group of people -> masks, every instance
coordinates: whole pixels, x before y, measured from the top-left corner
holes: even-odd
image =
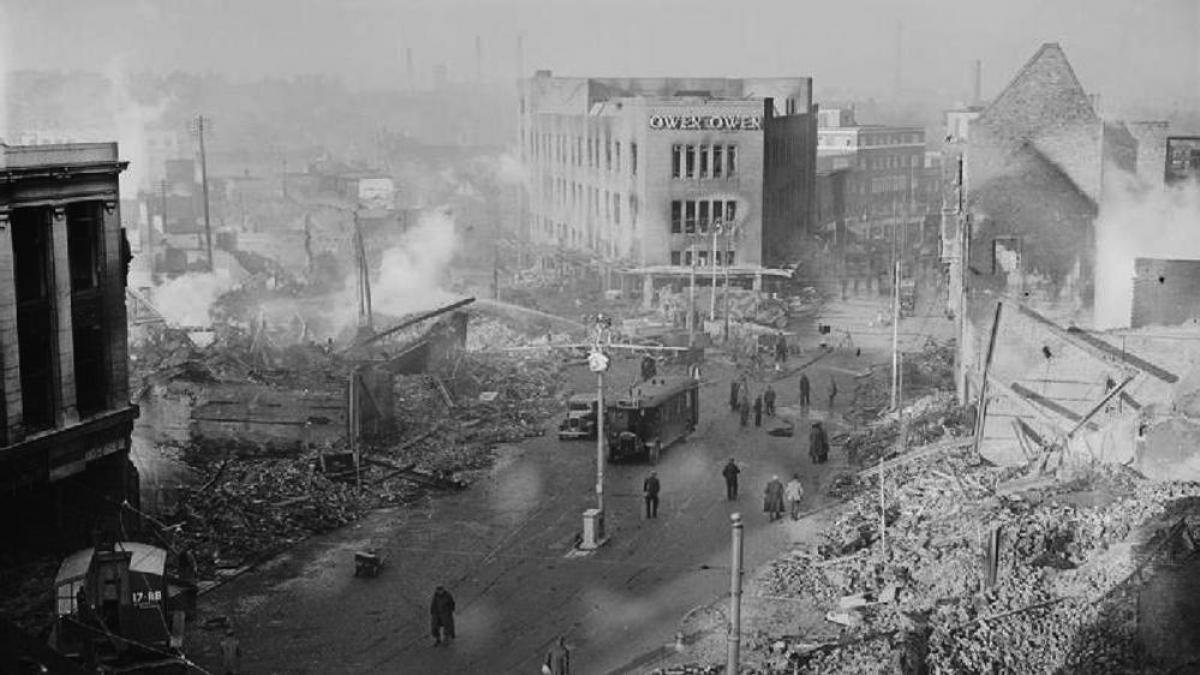
[[[768,513],[771,522],[781,519],[787,503],[793,520],[799,520],[800,507],[805,493],[802,482],[798,473],[793,473],[791,480],[785,486],[776,474],[767,484],[764,495],[764,512]],[[734,458],[730,458],[722,470],[722,474],[725,481],[727,500],[732,501],[738,499],[738,478],[741,471]]]
[[[776,411],[776,403],[777,395],[773,387],[769,383],[760,394],[755,395],[752,403],[750,386],[747,377],[743,376],[742,380],[735,380],[731,382],[730,395],[730,406],[731,410],[740,414],[740,422],[742,427],[748,427],[751,411],[753,411],[755,427],[761,427],[764,412],[767,416],[774,416]]]

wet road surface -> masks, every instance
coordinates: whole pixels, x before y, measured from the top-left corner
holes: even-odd
[[[594,505],[595,441],[558,441],[554,434],[499,449],[497,465],[489,477],[458,494],[431,495],[406,507],[377,512],[355,525],[303,543],[271,563],[230,582],[201,598],[201,624],[206,617],[224,614],[232,618],[243,645],[245,673],[535,673],[555,636],[565,633],[573,649],[573,673],[639,672],[646,655],[673,640],[680,619],[689,611],[728,594],[729,515],[740,510],[746,522],[746,571],[751,571],[789,546],[787,521],[771,524],[761,510],[763,488],[772,475],[800,473],[810,496],[845,462],[836,448],[829,464],[814,468],[807,458],[807,420],[800,420],[795,438],[773,437],[765,433],[775,422],[765,417],[763,428],[742,428],[727,406],[732,367],[710,363],[705,367],[700,426],[687,442],[669,448],[656,468],[663,485],[658,519],[646,520],[642,514],[641,483],[651,468],[643,464],[606,465],[607,528],[612,540],[598,552],[580,556],[572,549],[585,509]],[[851,398],[854,369],[866,369],[866,354],[831,356],[812,367],[814,419],[822,418],[830,372],[839,377],[838,409]],[[437,584],[444,584],[457,598],[457,640],[448,647],[433,647],[429,631],[429,599]],[[189,643],[192,657],[211,670],[217,671],[216,634],[193,628]],[[378,547],[386,565],[379,578],[363,579],[353,577],[353,552]],[[720,470],[731,455],[742,466],[740,500],[727,502]],[[799,398],[796,375],[774,383],[785,415]],[[591,376],[580,367],[569,373],[579,391],[594,385]],[[617,362],[632,371],[635,361]]]

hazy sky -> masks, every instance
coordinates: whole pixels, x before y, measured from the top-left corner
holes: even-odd
[[[886,94],[895,78],[898,33],[902,32],[903,80],[907,86],[966,94],[971,59],[984,60],[984,94],[994,94],[1043,41],[1061,42],[1085,86],[1109,99],[1200,97],[1200,0],[623,0],[2,0],[6,68],[141,68],[156,70],[219,71],[245,80],[268,74],[332,73],[358,86],[405,82],[404,48],[412,47],[419,77],[426,82],[434,63],[446,63],[452,80],[474,76],[475,35],[483,37],[485,78],[510,79],[516,75],[516,35],[524,32],[526,72],[542,67],[573,75],[812,75],[819,90],[839,85]]]

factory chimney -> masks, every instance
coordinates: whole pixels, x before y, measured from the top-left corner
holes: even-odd
[[[524,78],[525,67],[524,62],[523,33],[518,33],[516,40],[516,62],[517,78],[520,79]]]
[[[973,75],[972,106],[980,106],[982,102],[981,88],[982,84],[982,60],[976,59],[973,64]]]
[[[415,92],[417,88],[416,74],[414,66],[413,51],[411,47],[407,47],[406,50],[406,62],[407,76],[410,92]]]
[[[482,37],[477,35],[475,38],[475,55],[476,69],[475,80],[477,84],[483,81],[482,71],[483,67],[483,56]]]

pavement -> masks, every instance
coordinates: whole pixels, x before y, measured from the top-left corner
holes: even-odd
[[[432,494],[406,507],[378,511],[354,525],[304,542],[276,559],[202,596],[199,617],[189,634],[189,655],[208,671],[219,672],[218,631],[203,631],[204,620],[221,615],[231,618],[243,648],[243,673],[535,673],[555,637],[564,633],[572,650],[573,673],[638,673],[654,668],[687,613],[729,593],[730,514],[740,511],[745,522],[745,565],[748,573],[790,547],[791,521],[771,523],[761,509],[763,488],[772,475],[800,473],[814,510],[823,504],[818,495],[844,461],[835,448],[830,465],[812,466],[807,455],[807,419],[798,419],[795,438],[769,436],[770,417],[761,428],[742,428],[727,405],[732,366],[713,360],[705,366],[699,426],[686,442],[668,448],[656,469],[663,485],[658,519],[643,518],[640,483],[652,468],[643,464],[606,465],[607,546],[583,556],[574,549],[585,509],[595,505],[595,442],[556,440],[551,422],[546,436],[498,449],[496,466],[467,490],[456,494]],[[853,375],[881,356],[873,347],[862,351],[841,350],[808,367],[813,384],[811,419],[828,419],[833,435],[842,423],[839,415],[853,395]],[[434,647],[429,632],[429,600],[438,584],[445,585],[457,600],[457,638],[450,646]],[[386,561],[380,577],[367,579],[353,577],[353,552],[372,546]],[[731,455],[742,466],[740,499],[727,502],[720,470]],[[797,376],[775,382],[781,413],[799,414]],[[595,385],[591,375],[580,367],[567,373],[577,391]],[[839,380],[835,410],[823,410],[830,374]],[[638,362],[617,359],[614,380],[631,375]]]

